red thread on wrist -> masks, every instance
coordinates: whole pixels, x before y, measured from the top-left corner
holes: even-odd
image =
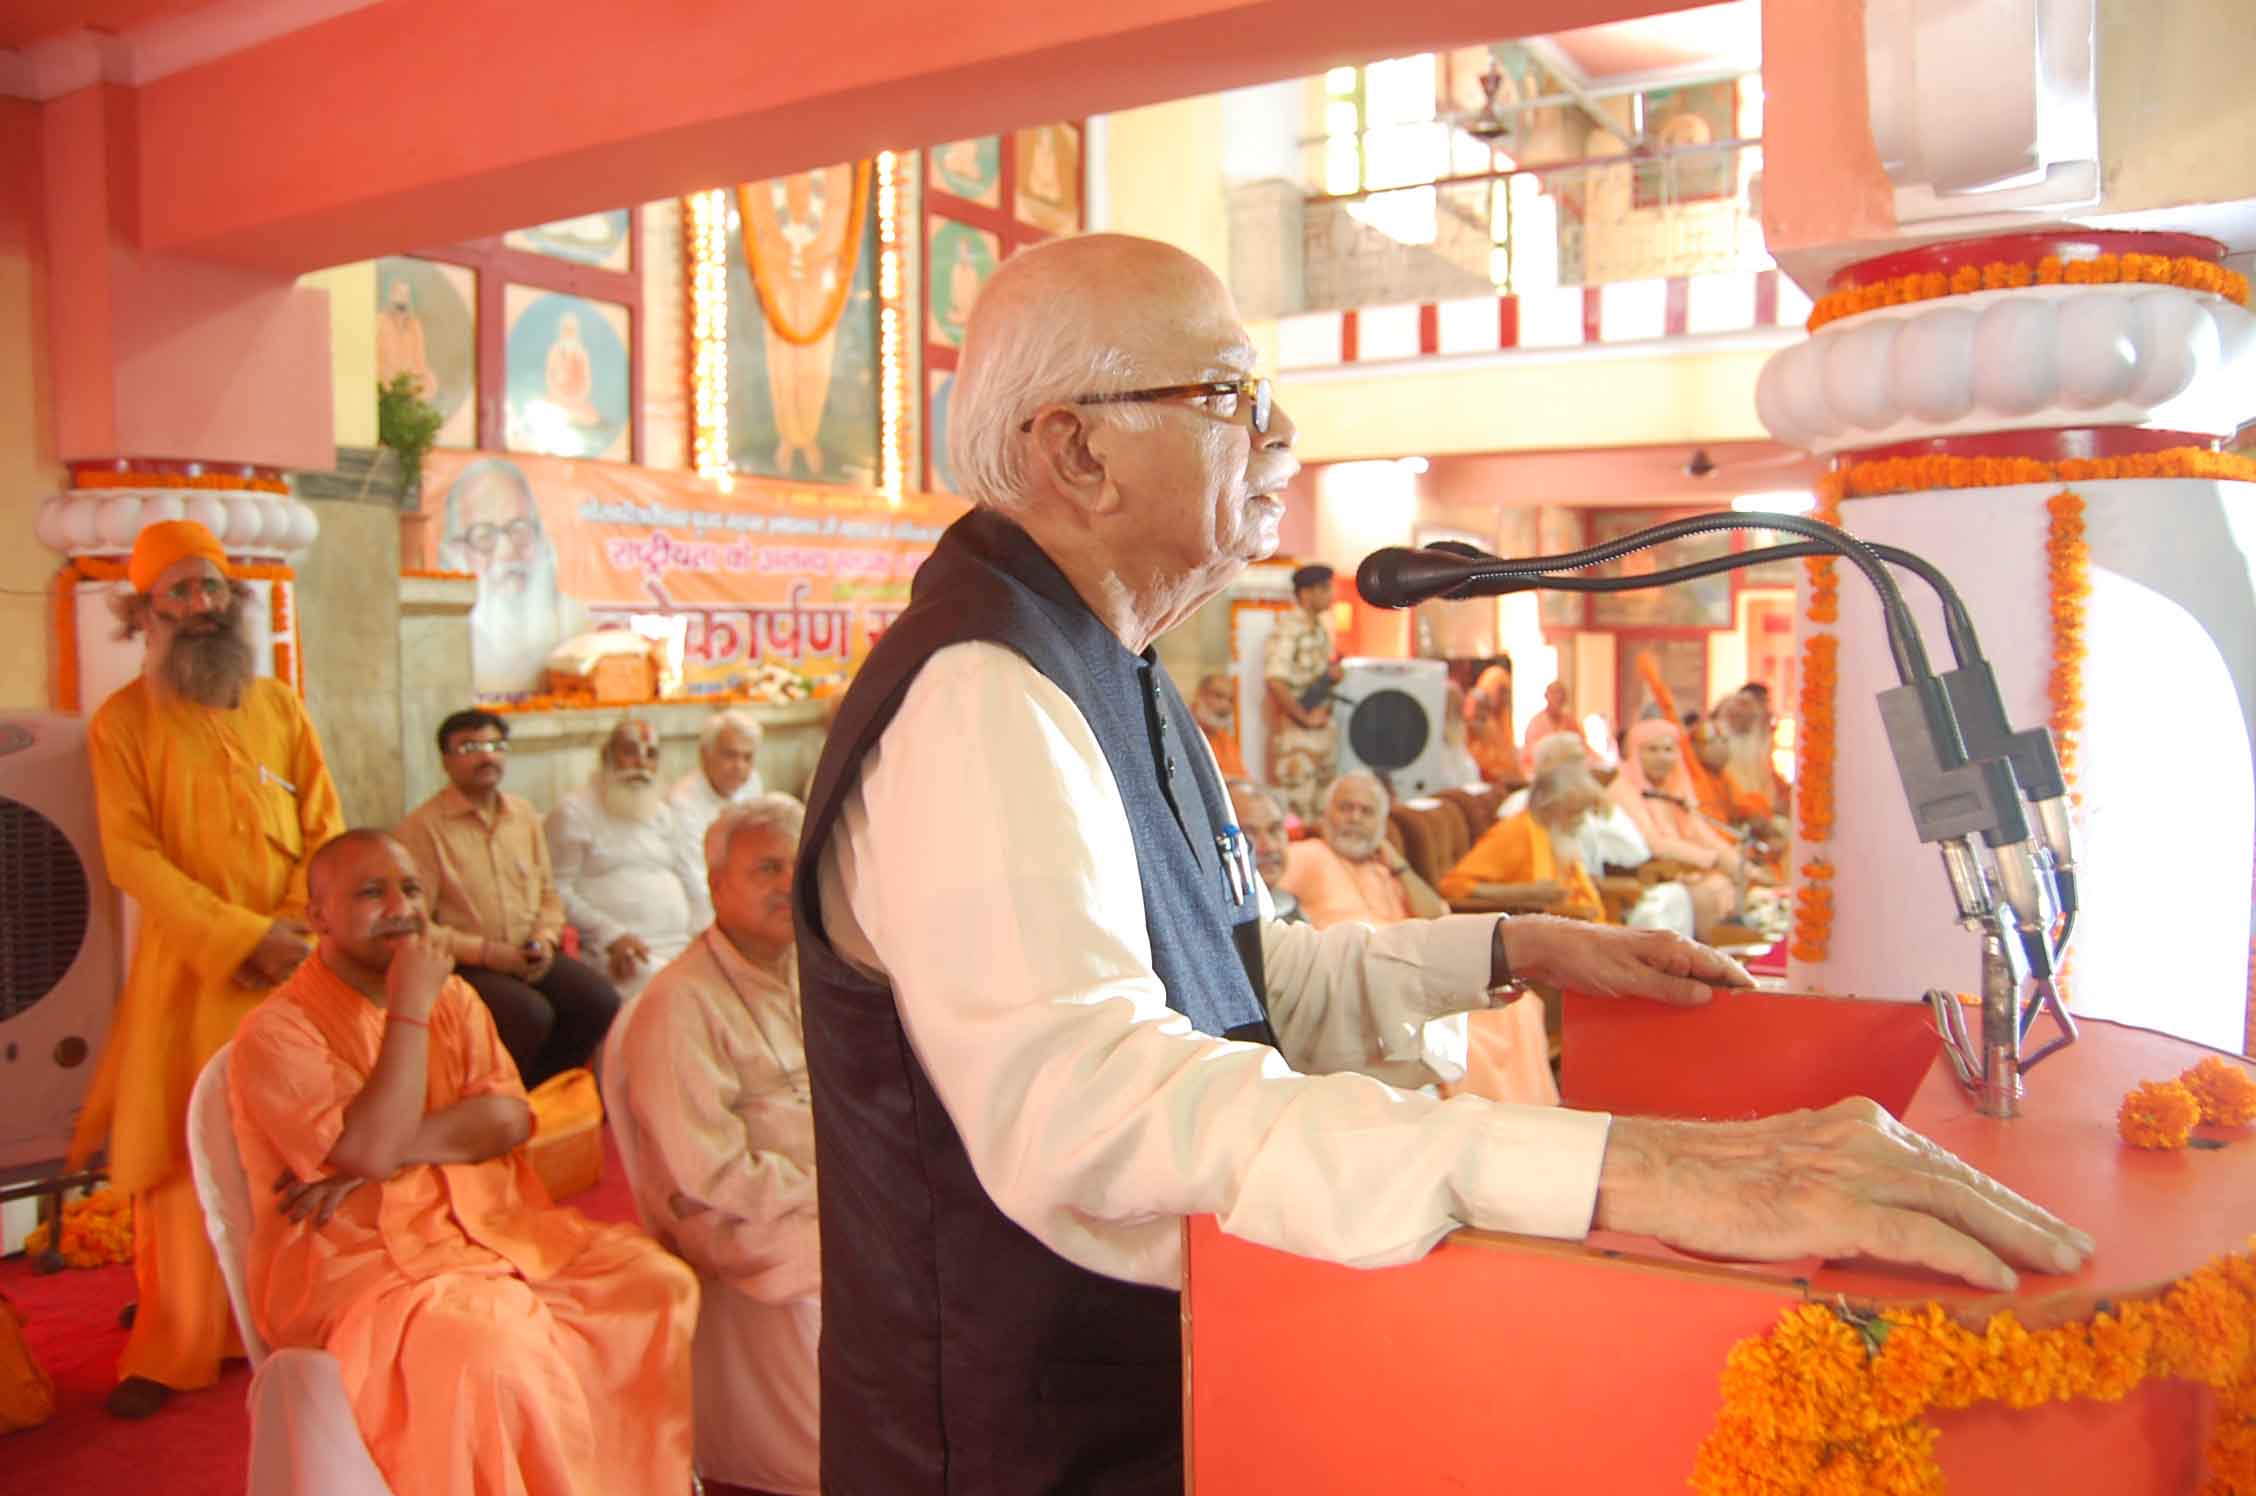
[[[428,1019],[411,1017],[394,1011],[387,1014],[390,1022],[406,1024],[428,1030],[430,1026]]]

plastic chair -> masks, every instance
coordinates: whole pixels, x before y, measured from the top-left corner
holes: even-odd
[[[188,1105],[188,1146],[194,1185],[253,1373],[247,1403],[252,1420],[247,1490],[251,1496],[394,1496],[361,1438],[336,1359],[323,1349],[267,1347],[247,1303],[246,1261],[253,1220],[252,1196],[236,1143],[229,1103],[229,1045],[220,1047],[198,1078]]]

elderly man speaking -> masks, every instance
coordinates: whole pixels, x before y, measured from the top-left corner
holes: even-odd
[[[797,887],[800,971],[821,1191],[823,1483],[836,1496],[930,1492],[1181,1491],[1180,1283],[1182,1218],[1212,1212],[1232,1234],[1316,1258],[1371,1267],[1414,1259],[1461,1225],[1576,1239],[1595,1226],[1653,1235],[1689,1251],[1743,1257],[1890,1255],[2002,1287],[2011,1267],[2078,1267],[2090,1240],[1854,1100],[1823,1112],[1711,1127],[1420,1094],[1354,1071],[1411,1069],[1426,1021],[1488,1004],[1487,991],[1514,976],[1618,995],[1693,1003],[1745,973],[1677,936],[1548,920],[1466,916],[1319,932],[1269,921],[1208,752],[1151,646],[1276,545],[1296,429],[1252,367],[1253,350],[1225,286],[1197,260],[1154,242],[1099,234],[1021,251],[983,289],[964,343],[951,422],[952,467],[978,507],[948,530],[844,701],[810,796]]]

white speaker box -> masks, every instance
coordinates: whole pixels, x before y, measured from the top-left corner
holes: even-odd
[[[82,719],[52,714],[0,714],[0,1170],[62,1159],[111,1021],[123,973],[124,934],[119,899],[104,872]]]
[[[1363,767],[1381,775],[1397,800],[1426,796],[1446,786],[1440,766],[1447,681],[1447,664],[1438,660],[1353,657],[1342,661],[1343,679],[1334,687],[1340,773]]]

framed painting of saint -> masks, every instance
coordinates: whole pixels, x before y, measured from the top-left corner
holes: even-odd
[[[475,273],[463,267],[409,257],[386,257],[375,261],[376,329],[376,381],[387,385],[402,374],[409,377],[418,396],[438,410],[442,423],[435,445],[468,449],[476,447],[477,333],[477,286]]]
[[[927,188],[992,209],[1001,207],[1001,137],[989,136],[949,143],[931,148],[927,153]]]
[[[1078,128],[1070,123],[1057,123],[1017,131],[1014,137],[1015,217],[1049,235],[1077,232],[1081,224],[1081,143]]]
[[[1000,263],[1002,248],[997,234],[935,215],[929,224],[927,274],[927,333],[929,342],[960,349],[970,312],[983,285]]]
[[[623,306],[527,286],[509,285],[505,295],[505,449],[563,457],[629,461],[631,396],[631,318]]]
[[[1590,621],[1592,627],[1620,629],[1655,628],[1729,629],[1734,623],[1731,578],[1725,573],[1659,588],[1590,595]],[[1726,554],[1731,544],[1729,532],[1716,532],[1664,543],[1591,569],[1590,575],[1616,577],[1639,576]],[[1635,509],[1600,509],[1589,512],[1589,544],[1600,544],[1693,511],[1659,511]]]
[[[739,187],[730,216],[728,262],[729,454],[734,469],[779,478],[865,487],[875,484],[878,464],[877,251],[871,164],[838,164]]]
[[[503,239],[504,247],[540,254],[574,263],[623,272],[630,268],[631,214],[623,210],[588,214],[506,234]]]
[[[1735,138],[1738,107],[1736,80],[1648,90],[1644,96],[1645,132],[1656,147],[1669,155],[1639,164],[1635,177],[1633,207],[1642,209],[1735,195],[1737,180],[1737,152],[1729,149],[1703,150],[1696,149]]]

